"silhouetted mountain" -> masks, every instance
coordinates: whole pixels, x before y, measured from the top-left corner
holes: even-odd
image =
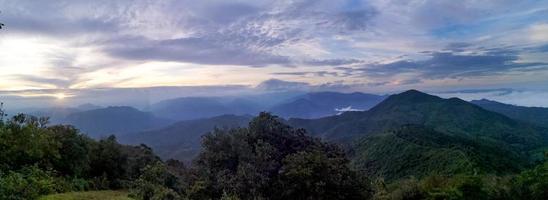
[[[475,104],[485,109],[503,114],[511,118],[538,125],[548,127],[548,108],[538,107],[531,107],[519,106],[508,104],[506,104],[495,101],[484,99],[479,100],[474,100],[470,102]]]
[[[142,143],[152,147],[156,153],[165,159],[171,158],[186,161],[193,159],[200,149],[201,140],[201,136],[211,131],[215,128],[227,128],[246,127],[252,117],[248,115],[243,116],[229,115],[223,115],[216,117],[183,121],[178,122],[163,128],[119,136],[119,140],[123,143],[132,144],[138,144]]]
[[[74,113],[67,116],[63,122],[64,123],[73,125],[85,133],[92,137],[99,138],[97,137],[107,136],[111,134],[119,135],[123,133],[133,132],[165,126],[171,123],[172,121],[158,118],[151,114],[152,113],[143,112],[131,107],[121,106],[117,106],[115,107],[110,107]]]
[[[282,117],[291,118],[318,118],[337,114],[347,110],[368,110],[382,101],[386,97],[377,95],[360,93],[349,93],[323,92],[319,92],[317,93],[310,93],[294,98],[289,101],[275,106],[270,109],[271,112]]]

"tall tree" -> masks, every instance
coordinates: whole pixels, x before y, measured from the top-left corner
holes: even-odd
[[[0,24],[0,29],[2,29],[5,25],[5,23],[4,25],[1,21]],[[1,12],[0,11],[0,13],[1,13]]]

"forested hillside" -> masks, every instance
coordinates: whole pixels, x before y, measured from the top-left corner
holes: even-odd
[[[432,174],[444,175],[465,174],[512,174],[520,171],[532,165],[542,159],[543,150],[548,146],[548,132],[545,128],[514,120],[501,114],[489,111],[468,102],[455,98],[445,99],[412,90],[398,94],[392,95],[368,111],[360,112],[348,112],[341,115],[312,120],[298,119],[290,119],[289,124],[310,130],[312,134],[333,142],[338,142],[345,145],[353,153],[352,158],[354,167],[373,177],[381,177],[387,180],[401,179],[407,177],[422,177]]]

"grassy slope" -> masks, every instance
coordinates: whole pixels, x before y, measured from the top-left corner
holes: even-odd
[[[39,198],[39,200],[132,200],[131,198],[127,197],[129,192],[125,191],[115,191],[107,190],[105,191],[98,191],[78,192],[74,192],[58,194],[50,195]]]

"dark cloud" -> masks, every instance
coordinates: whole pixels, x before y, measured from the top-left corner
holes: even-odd
[[[436,92],[441,94],[452,93],[456,93],[475,94],[490,93],[494,93],[495,95],[500,96],[511,94],[513,92],[518,92],[519,90],[508,88],[497,88],[493,89],[474,89],[454,90],[448,91]]]
[[[386,81],[370,82],[365,85],[369,86],[373,86],[374,87],[379,86],[396,85],[409,85],[421,83],[424,82],[420,79],[403,79],[405,80]]]
[[[52,85],[57,87],[58,88],[67,88],[74,83],[74,80],[64,79],[54,78],[50,78],[38,76],[30,75],[17,75],[12,77],[14,77],[14,78],[28,82],[38,83],[39,84]]]
[[[534,47],[530,49],[532,52],[548,52],[548,44],[540,46],[537,47]]]
[[[472,47],[472,44],[464,42],[454,42],[456,43],[452,43],[448,44],[444,50],[447,50],[455,52],[461,52],[465,50],[466,48],[471,47]],[[423,52],[426,53],[433,53],[431,52]]]
[[[274,75],[278,75],[291,76],[314,76],[318,77],[333,76],[338,76],[338,74],[337,72],[321,71],[312,71],[306,72],[302,71],[304,72],[275,72],[270,74]]]
[[[322,32],[342,32],[346,31],[365,30],[371,19],[377,13],[370,5],[355,5],[355,8],[341,11],[338,7],[348,1],[341,2],[310,0],[300,0],[288,2],[272,2],[262,6],[254,6],[249,3],[225,3],[206,6],[198,14],[187,21],[187,25],[201,34],[188,38],[182,38],[175,40],[158,41],[136,47],[124,46],[112,51],[113,55],[129,58],[138,58],[169,60],[210,64],[229,64],[259,66],[271,64],[280,64],[290,66],[294,65],[289,56],[284,56],[274,53],[277,48],[287,46],[316,37]],[[315,60],[305,63],[312,65],[343,65],[360,61],[352,59],[333,59],[331,60]]]
[[[352,64],[363,63],[364,61],[356,59],[314,59],[312,60],[307,61],[304,63],[308,65],[319,66],[334,66],[347,65]]]
[[[270,54],[266,52],[258,52],[239,45],[232,46],[224,44],[214,38],[184,38],[165,40],[150,40],[143,38],[127,38],[120,41],[115,41],[117,44],[104,48],[112,56],[135,60],[152,60],[175,61],[204,64],[225,65],[240,65],[261,66],[273,64],[289,64],[289,60],[287,57]]]
[[[362,9],[342,12],[338,14],[336,18],[337,18],[334,22],[334,24],[342,26],[344,29],[341,30],[348,30],[352,31],[361,30],[366,30],[369,26],[371,19],[377,15],[378,11],[371,7],[367,7]]]
[[[257,85],[255,88],[260,90],[267,91],[291,91],[308,90],[311,85],[307,83],[303,82],[286,81],[278,79],[270,79],[265,81],[264,81]]]
[[[225,2],[209,6],[206,12],[203,13],[205,18],[219,24],[228,24],[238,20],[244,17],[254,15],[259,13],[260,9],[254,6],[242,3],[234,2]]]
[[[2,3],[3,8],[1,13],[2,19],[7,26],[6,33],[38,34],[44,36],[64,37],[65,38],[80,35],[85,35],[100,32],[112,34],[117,32],[121,28],[119,19],[112,17],[108,18],[89,15],[90,16],[67,16],[66,14],[71,12],[71,3],[75,5],[88,5],[90,9],[94,9],[93,5],[88,2],[80,0],[68,1],[37,1],[22,0],[15,2],[8,2]]]
[[[278,55],[277,48],[290,46],[295,43],[317,37],[321,34],[340,34],[347,31],[364,31],[378,12],[371,5],[358,1],[303,0],[266,2],[250,1],[226,2],[210,1],[198,2],[185,0],[179,1],[152,2],[144,1],[86,1],[82,0],[68,1],[31,1],[23,0],[16,3],[6,3],[7,11],[3,17],[11,31],[15,33],[27,33],[58,37],[86,36],[96,33],[93,37],[85,38],[92,41],[77,41],[93,45],[100,43],[99,48],[114,57],[146,61],[159,60],[221,65],[245,65],[254,67],[275,64],[294,66],[289,55]],[[334,59],[330,60],[314,60],[304,64],[317,65],[330,65],[335,66],[359,62],[352,59]],[[172,31],[183,31],[191,34],[176,38],[169,36]]]
[[[422,78],[430,79],[449,78],[459,78],[475,76],[486,76],[504,73],[513,70],[527,70],[532,67],[547,66],[548,63],[528,62],[518,62],[518,52],[510,49],[492,49],[488,51],[469,54],[461,54],[457,52],[432,52],[429,59],[423,60],[402,60],[390,63],[382,64],[372,64],[360,69],[367,75],[385,76],[389,76],[402,73],[411,72],[420,74]]]
[[[17,33],[30,34],[41,34],[49,36],[62,37],[67,37],[85,34],[88,34],[100,32],[108,32],[113,33],[118,31],[118,23],[111,21],[103,21],[95,19],[68,19],[62,18],[58,19],[54,18],[31,18],[27,16],[9,15],[2,19],[6,21],[8,27],[6,31]]]

